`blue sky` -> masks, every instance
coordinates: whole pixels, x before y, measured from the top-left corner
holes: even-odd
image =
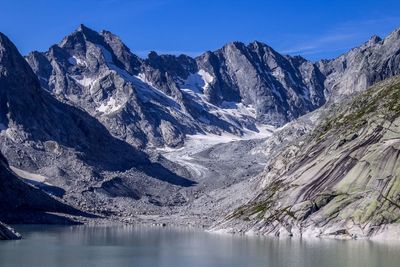
[[[299,54],[309,59],[332,58],[369,39],[374,34],[383,37],[400,26],[400,1],[350,1],[323,1],[316,1],[222,0],[130,0],[60,0],[54,1],[0,0],[0,30],[11,38],[23,54],[33,50],[43,51],[77,28],[82,23],[96,30],[107,29],[117,34],[134,52],[144,57],[150,49],[162,53],[184,53],[194,56],[208,50],[214,50],[231,41],[250,42],[254,40],[265,42],[280,52],[291,54]]]

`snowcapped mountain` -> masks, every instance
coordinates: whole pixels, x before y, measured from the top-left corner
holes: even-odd
[[[41,86],[53,94],[60,100],[80,108],[97,118],[114,136],[138,147],[167,146],[175,147],[183,144],[186,135],[200,133],[217,133],[228,132],[239,136],[248,131],[258,131],[258,125],[263,124],[280,126],[323,105],[330,98],[336,98],[362,90],[375,82],[399,73],[395,67],[399,59],[399,39],[397,30],[384,40],[373,38],[365,44],[334,60],[315,62],[308,61],[298,56],[283,56],[262,42],[254,42],[247,45],[239,42],[233,42],[214,52],[207,52],[195,58],[183,55],[159,55],[155,52],[151,52],[146,59],[142,59],[132,53],[117,36],[107,31],[96,32],[82,25],[76,31],[66,37],[57,45],[52,46],[46,53],[32,52],[26,58],[41,82]]]
[[[0,122],[2,126],[0,134],[4,154],[10,159],[11,155],[16,158],[25,156],[16,149],[5,149],[7,143],[47,152],[60,156],[64,153],[68,154],[66,147],[79,152],[82,159],[101,165],[117,169],[127,164],[140,164],[148,162],[145,154],[128,146],[123,142],[112,137],[106,129],[98,121],[79,109],[61,102],[56,99],[46,91],[41,88],[36,76],[16,48],[7,37],[1,34],[0,39]],[[117,161],[109,156],[110,153],[122,155]],[[28,162],[23,161],[19,164],[30,166]]]
[[[148,155],[125,142],[112,136],[106,128],[97,120],[81,109],[59,101],[47,91],[42,89],[38,80],[28,64],[8,38],[0,33],[0,149],[15,173],[24,178],[31,184],[74,204],[82,206],[89,198],[92,202],[87,205],[99,205],[100,201],[94,202],[93,199],[98,198],[123,196],[135,200],[139,199],[143,196],[149,198],[153,195],[159,195],[165,188],[177,186],[181,187],[190,186],[193,182],[176,174],[159,163],[163,157],[158,157],[158,162],[152,162]],[[1,196],[10,196],[3,191]]]
[[[304,92],[307,88],[304,84],[298,85],[295,81],[281,78],[294,69],[286,59],[264,45],[258,56],[255,51],[260,43],[255,43],[250,48],[237,44],[227,45],[223,50],[206,54],[196,59],[185,56],[158,55],[154,52],[150,53],[147,59],[143,60],[132,54],[128,48],[114,35],[106,31],[98,33],[82,25],[75,32],[65,38],[57,45],[52,46],[46,53],[33,52],[26,57],[28,61],[40,80],[42,87],[54,94],[58,99],[83,109],[103,123],[113,135],[139,147],[149,146],[176,146],[182,144],[186,134],[205,133],[220,133],[224,131],[238,135],[248,131],[258,131],[257,124],[262,122],[279,125],[317,107],[323,103],[322,92],[316,98],[314,93]],[[270,52],[279,59],[287,70],[281,72],[280,68],[274,69],[274,74],[256,67],[264,64],[262,57],[267,58]],[[297,98],[292,103],[297,103],[289,117],[272,115],[271,120],[263,119],[270,112],[282,114],[290,113],[284,109],[292,106],[287,100],[289,96],[278,93],[287,85],[295,87],[289,94]],[[252,58],[246,59],[251,49],[258,58],[258,62],[252,62]],[[254,74],[250,79],[243,75],[254,69]],[[295,73],[292,78],[299,80],[300,73]],[[235,73],[235,66],[242,69],[241,73]],[[255,66],[251,67],[244,64],[246,60]],[[274,59],[270,59],[270,65],[276,64]],[[240,46],[244,51],[236,49]],[[312,99],[316,104],[309,103]]]
[[[160,61],[181,60],[174,57],[150,58],[144,61],[133,55],[126,46],[122,44],[117,37],[108,32],[97,33],[82,25],[79,29],[67,37],[58,45],[52,46],[47,53],[33,52],[26,58],[41,81],[41,85],[59,99],[84,110],[102,122],[113,135],[138,147],[149,146],[162,146],[166,144],[170,146],[176,146],[182,144],[186,134],[192,134],[205,131],[210,132],[219,132],[223,130],[240,134],[243,128],[242,121],[254,124],[254,115],[249,115],[242,119],[235,119],[227,121],[204,109],[214,106],[204,107],[202,102],[198,103],[196,98],[181,90],[176,80],[178,73],[185,78],[180,81],[183,87],[199,86],[195,79],[202,83],[201,78],[189,76],[189,72],[173,67],[175,63],[156,63]],[[170,68],[168,73],[163,68]]]

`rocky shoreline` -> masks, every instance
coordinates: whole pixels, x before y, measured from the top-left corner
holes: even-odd
[[[1,222],[0,223],[0,240],[17,240],[22,238],[22,236],[12,228],[9,226]]]

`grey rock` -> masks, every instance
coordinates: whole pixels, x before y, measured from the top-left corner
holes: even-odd
[[[114,35],[106,31],[99,33],[93,31],[82,25],[77,30],[58,44],[51,47],[46,53],[32,52],[26,58],[41,82],[41,86],[53,94],[60,100],[82,109],[98,119],[115,136],[137,147],[162,146],[176,146],[183,145],[186,134],[227,132],[242,136],[245,129],[256,130],[256,123],[266,123],[280,125],[307,112],[312,110],[324,103],[320,78],[314,65],[298,58],[291,58],[282,56],[264,44],[256,42],[248,46],[238,43],[231,44],[216,52],[207,54],[195,59],[185,56],[159,55],[152,51],[144,61],[138,58]],[[255,115],[242,114],[238,108],[238,104],[256,109]],[[300,71],[300,67],[310,81],[305,82]],[[240,115],[234,117],[229,114],[232,109]],[[168,122],[168,132],[174,134],[165,134],[165,122]]]
[[[377,36],[372,36],[371,39],[359,47],[357,47],[333,60],[324,60],[317,62],[319,70],[326,76],[325,85],[326,95],[334,102],[338,102],[344,97],[362,91],[377,82],[396,75],[400,75],[400,30],[399,28],[383,39]]]
[[[299,57],[282,56],[270,47],[260,42],[253,42],[248,45],[238,42],[233,42],[214,52],[209,52],[197,58],[199,66],[215,78],[206,93],[212,103],[218,103],[225,101],[242,102],[246,105],[251,105],[255,107],[258,121],[268,124],[280,126],[320,106],[325,102],[322,85],[324,78],[319,72],[315,65]]]
[[[258,180],[258,192],[249,202],[232,212],[215,229],[221,228],[236,232],[254,232],[267,235],[284,235],[347,238],[388,238],[395,239],[399,228],[400,208],[400,189],[396,182],[398,178],[399,130],[399,102],[400,78],[396,77],[377,84],[353,99],[340,104],[327,107],[326,115],[314,129],[295,142],[291,142],[273,158]]]
[[[47,215],[46,212],[53,212],[72,215],[84,216],[89,215],[69,206],[50,196],[39,189],[25,183],[10,170],[7,160],[0,153],[0,220],[11,223],[35,223],[42,222],[44,217],[48,218],[47,223],[53,223],[56,216]],[[0,229],[0,236],[3,234],[6,236],[13,233],[4,229]],[[63,223],[74,223],[72,220],[66,219],[62,219]],[[0,225],[0,228],[6,227],[4,225]]]
[[[17,240],[22,238],[20,234],[13,229],[7,225],[1,222],[0,223],[0,240]]]
[[[247,45],[239,42],[233,42],[214,52],[207,52],[195,59],[188,56],[159,55],[152,51],[145,60],[136,57],[113,33],[105,31],[98,33],[82,25],[76,31],[44,53],[33,52],[27,56],[27,60],[41,81],[41,85],[61,100],[83,109],[96,118],[116,137],[138,147],[182,146],[187,134],[228,132],[240,136],[246,131],[257,129],[256,123],[280,126],[322,106],[329,99],[334,100],[364,89],[375,82],[397,74],[399,44],[398,31],[394,32],[384,40],[375,37],[365,44],[334,60],[325,60],[314,63],[298,56],[283,56],[267,45],[256,41]],[[240,106],[256,110],[252,115],[244,114]],[[168,135],[164,132],[168,121]]]
[[[44,177],[46,183],[40,182],[29,182],[44,190],[58,188],[64,201],[84,209],[95,208],[103,204],[96,202],[96,198],[105,199],[111,196],[130,197],[134,200],[145,194],[159,195],[163,194],[168,198],[170,188],[190,186],[194,184],[191,180],[181,177],[157,162],[152,162],[144,152],[140,151],[129,144],[112,136],[106,128],[97,120],[81,109],[69,105],[58,100],[46,90],[40,88],[39,82],[27,63],[7,37],[0,34],[0,108],[1,127],[0,136],[0,148],[2,152],[13,167],[27,173],[28,178],[40,175]],[[15,201],[11,197],[24,199],[17,194],[12,196],[12,191],[5,191],[3,196],[10,201]],[[165,135],[174,135],[171,129],[165,126]],[[110,72],[110,79],[116,78],[117,85],[121,78]],[[121,80],[121,86],[126,84]],[[51,188],[46,184],[51,184]],[[166,192],[162,193],[166,187]]]

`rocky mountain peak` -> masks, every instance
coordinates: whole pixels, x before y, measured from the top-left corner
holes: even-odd
[[[75,49],[77,48],[86,49],[86,42],[88,41],[93,43],[97,43],[101,40],[101,36],[96,32],[82,24],[76,29],[76,30],[64,38],[59,44],[60,47],[67,49]]]
[[[64,38],[57,46],[72,55],[76,54],[86,58],[87,49],[94,53],[93,48],[97,48],[101,53],[102,48],[106,49],[108,52],[113,53],[112,49],[107,41],[109,41],[114,44],[119,44],[119,46],[122,46],[130,52],[128,48],[122,44],[119,39],[115,37],[115,35],[105,33],[104,35],[101,34],[81,24],[76,30]]]
[[[197,68],[196,63],[194,59],[188,56],[184,55],[174,56],[176,55],[158,55],[156,51],[152,51],[148,54],[148,58],[145,61],[145,65],[147,65],[155,70],[158,70],[163,73],[167,72],[170,75],[174,77],[179,77],[185,79],[192,73],[196,72]]]
[[[256,40],[253,41],[248,44],[254,46],[259,47],[264,47],[268,46],[268,45],[260,41]]]
[[[122,63],[124,67],[129,73],[137,75],[139,71],[142,61],[138,56],[133,54],[129,48],[123,43],[119,37],[111,32],[106,30],[101,30],[100,34],[103,38],[105,42],[109,45],[113,52],[121,63]]]
[[[253,50],[260,50],[267,51],[271,53],[277,53],[273,48],[266,44],[262,42],[255,40],[247,45],[247,47]]]
[[[81,34],[86,40],[91,42],[94,43],[101,42],[102,37],[101,39],[102,34],[88,27],[83,24],[82,24],[76,29],[77,30],[70,35],[72,35],[76,34],[80,35]],[[104,34],[107,35],[111,35],[111,33],[109,34]],[[113,35],[114,37],[115,39],[115,35]]]
[[[154,60],[158,58],[159,56],[157,52],[155,51],[150,51],[148,54],[147,58],[150,60]]]
[[[395,47],[398,49],[400,46],[400,27],[392,32],[385,38],[384,37],[383,44],[384,44],[388,46]],[[392,50],[389,52],[393,52]]]
[[[136,118],[140,115],[141,120],[146,120],[142,110],[152,110],[145,106],[151,103],[158,103],[152,109],[167,109],[166,113],[171,115],[170,109],[179,107],[180,116],[184,116],[192,122],[185,126],[198,130],[196,125],[201,124],[201,129],[212,132],[221,129],[237,132],[238,119],[227,115],[231,111],[226,108],[241,105],[251,110],[251,121],[279,126],[319,107],[332,95],[336,98],[364,89],[373,82],[385,78],[375,74],[369,76],[359,69],[367,69],[374,65],[379,65],[375,69],[384,68],[382,55],[388,60],[385,64],[396,65],[397,42],[388,40],[395,37],[388,37],[383,41],[376,35],[364,46],[354,49],[335,60],[322,61],[314,63],[298,56],[283,56],[265,43],[257,41],[246,44],[237,41],[229,43],[215,51],[208,51],[194,59],[185,55],[161,55],[151,51],[146,59],[141,59],[132,53],[119,37],[109,31],[95,32],[82,24],[77,30],[67,37],[57,46],[51,48],[46,54],[47,61],[37,55],[32,57],[30,64],[42,82],[42,86],[56,92],[62,92],[76,104],[93,114],[102,118],[120,114],[118,127],[126,128],[123,121],[130,121],[128,115],[122,116],[122,112],[127,112]],[[118,130],[123,138],[130,136],[140,128],[147,133],[149,128],[143,125],[155,125],[151,132],[165,122],[151,119],[133,130]],[[181,142],[187,129],[172,130]],[[177,115],[174,110],[174,115],[166,120],[176,125],[175,119]],[[226,116],[219,115],[228,125],[217,119],[213,114],[226,114]],[[224,109],[220,113],[211,110],[216,109]],[[358,75],[356,78],[352,73],[357,70]],[[155,140],[160,138],[153,136],[149,139]],[[163,136],[161,132],[153,134]],[[398,72],[392,71],[388,76]],[[111,121],[107,117],[107,125]],[[56,64],[60,67],[50,66]]]
[[[400,62],[400,31],[399,28],[382,40],[379,36],[372,36],[367,42],[360,46],[352,49],[347,53],[342,55],[335,59],[327,61],[320,61],[318,64],[321,71],[326,77],[324,84],[328,97],[332,101],[336,102],[347,96],[366,89],[369,86],[377,82],[396,75],[400,74],[399,66]]]
[[[400,27],[396,29],[390,33],[388,37],[391,38],[400,38]]]
[[[364,44],[359,47],[353,48],[353,51],[357,51],[361,49],[361,50],[370,49],[375,46],[382,43],[383,42],[382,38],[376,35],[373,35]]]
[[[26,76],[26,74],[33,74],[29,67],[27,67],[26,63],[21,56],[19,52],[13,43],[9,40],[7,36],[0,32],[0,74],[5,75],[10,75],[17,76],[19,75]],[[7,72],[12,68],[13,72]]]
[[[382,38],[376,35],[373,35],[368,41],[369,44],[375,44],[382,41]]]
[[[0,49],[2,50],[6,49],[6,47],[10,46],[10,42],[11,43],[7,36],[1,32],[0,33]]]
[[[223,53],[239,53],[237,52],[243,53],[245,52],[247,48],[246,46],[247,45],[242,42],[237,41],[233,41],[233,42],[228,43],[225,45],[220,49],[215,52],[217,52],[219,51]]]
[[[15,46],[4,34],[0,33],[0,120],[4,121],[5,117],[9,115],[9,104],[13,102],[17,103],[21,108],[25,105],[29,105],[31,104],[26,98],[36,99],[39,92],[38,83],[35,75],[27,63],[21,55]],[[29,107],[24,108],[24,112],[31,109],[35,109],[35,107],[27,106]]]
[[[87,31],[92,32],[93,30],[83,24],[80,24],[76,30],[76,32],[83,32]]]

